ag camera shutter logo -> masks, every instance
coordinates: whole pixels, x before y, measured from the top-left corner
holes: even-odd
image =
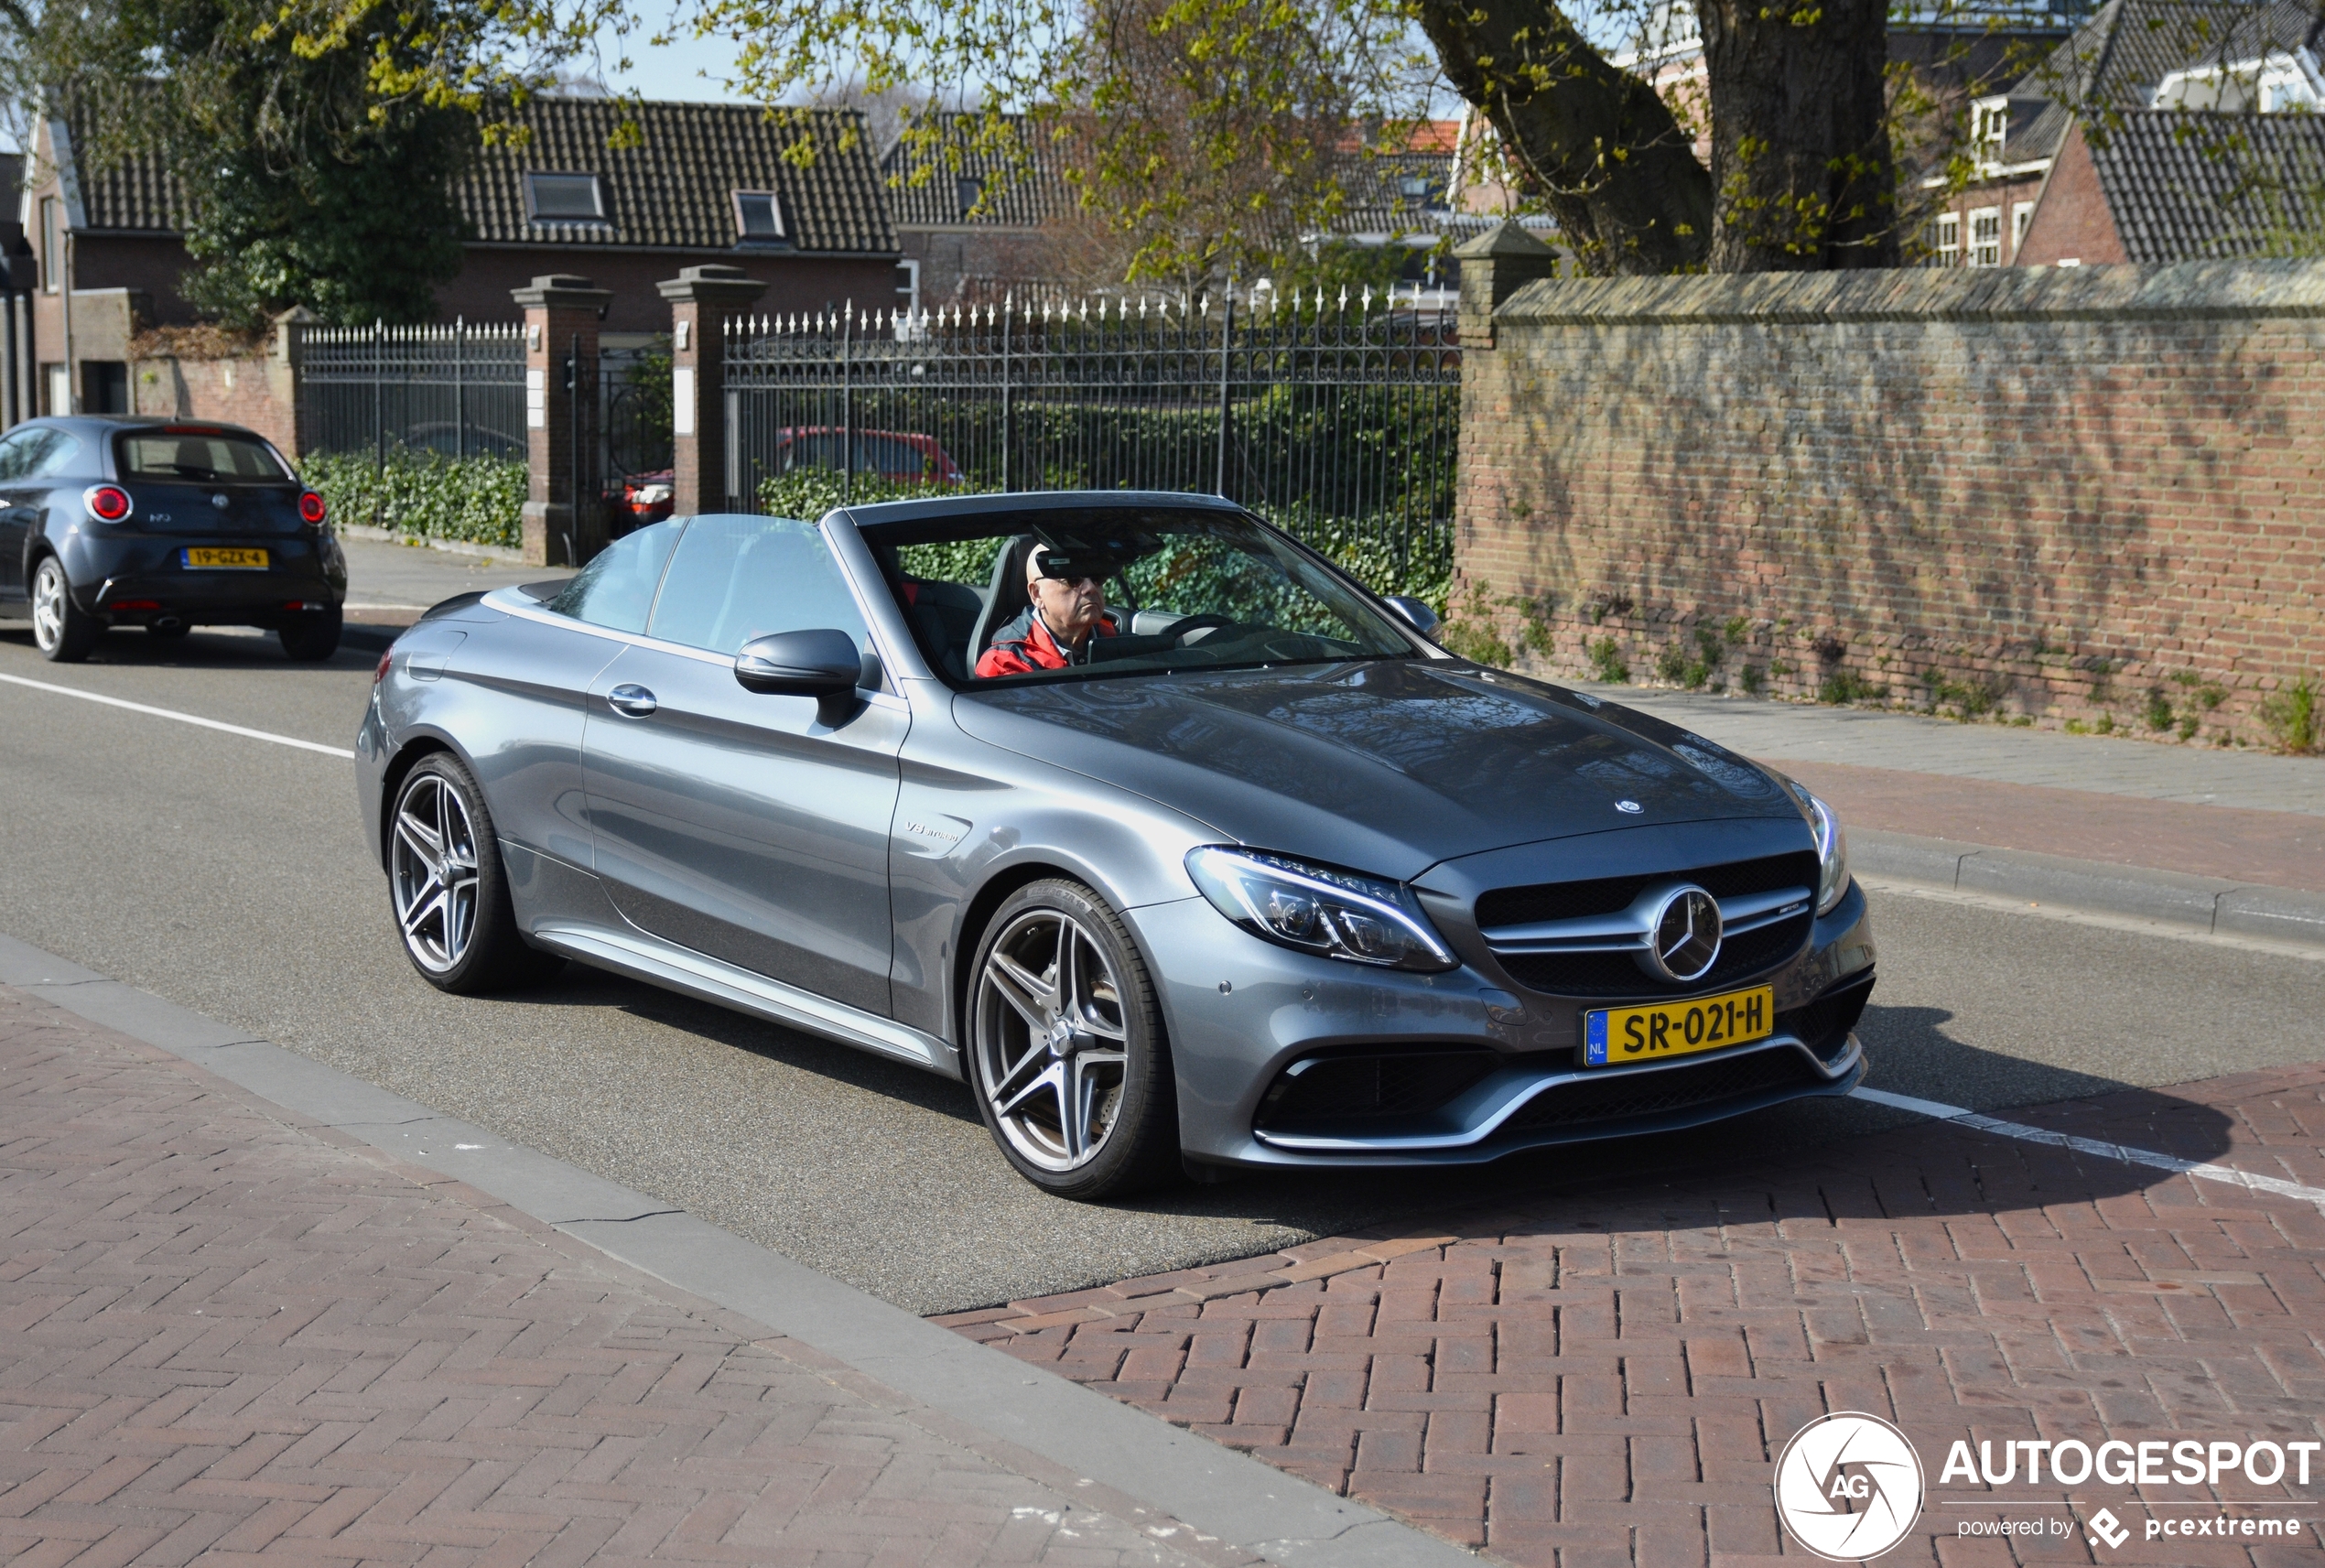
[[[1884,1419],[1859,1412],[1834,1412],[1808,1424],[1793,1436],[1778,1458],[1773,1487],[1777,1511],[1789,1534],[1811,1554],[1830,1561],[1856,1562],[1879,1556],[1902,1541],[1918,1519],[1925,1495],[1925,1476],[1917,1453],[1902,1432]]]

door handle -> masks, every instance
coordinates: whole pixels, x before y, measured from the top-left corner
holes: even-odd
[[[634,719],[649,717],[657,710],[657,699],[648,688],[633,684],[625,684],[612,687],[607,696],[608,705],[617,712]]]

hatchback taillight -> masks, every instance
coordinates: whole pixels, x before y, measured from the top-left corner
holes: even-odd
[[[91,487],[84,492],[84,504],[90,514],[103,522],[114,523],[122,521],[129,516],[134,507],[129,493],[116,485],[103,484]]]
[[[373,677],[374,687],[382,682],[391,671],[394,654],[392,649],[383,654],[375,667]]]
[[[299,496],[297,504],[299,515],[308,525],[319,527],[326,521],[328,507],[325,500],[319,493],[308,490]]]

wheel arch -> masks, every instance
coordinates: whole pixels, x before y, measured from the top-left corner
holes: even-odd
[[[378,822],[381,870],[387,870],[394,810],[397,795],[408,773],[424,757],[440,752],[450,752],[473,777],[476,772],[469,758],[447,737],[433,731],[422,731],[407,738],[390,759],[382,775]]]
[[[951,1040],[966,1065],[968,1047],[968,994],[977,953],[998,909],[1016,892],[1033,883],[1051,879],[1070,881],[1106,896],[1084,871],[1061,859],[1032,858],[1005,866],[987,880],[970,899],[958,924],[947,979],[947,997]]]

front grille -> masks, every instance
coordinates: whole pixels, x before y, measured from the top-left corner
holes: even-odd
[[[1495,1070],[1502,1058],[1492,1050],[1447,1049],[1322,1057],[1295,1074],[1288,1068],[1264,1095],[1254,1125],[1262,1130],[1281,1132],[1423,1118]]]
[[[1863,1014],[1872,990],[1874,977],[1868,973],[1821,996],[1805,1006],[1775,1015],[1778,1031],[1790,1033],[1802,1040],[1822,1059],[1829,1063],[1836,1057]]]
[[[1651,884],[1677,879],[1693,882],[1722,901],[1793,887],[1815,888],[1820,868],[1812,849],[1702,868],[1495,889],[1479,896],[1474,912],[1479,927],[1486,929],[1620,913]]]
[[[1779,1046],[1736,1057],[1557,1086],[1536,1096],[1502,1125],[1502,1135],[1597,1122],[1613,1122],[1668,1114],[1706,1105],[1790,1088],[1813,1087],[1824,1081],[1794,1049]]]
[[[1805,914],[1726,939],[1710,972],[1682,987],[1647,975],[1628,951],[1523,954],[1496,954],[1497,962],[1518,983],[1538,992],[1581,999],[1653,998],[1682,990],[1698,990],[1728,985],[1778,966],[1796,955],[1808,939],[1813,917]],[[1800,884],[1779,882],[1778,887]]]

